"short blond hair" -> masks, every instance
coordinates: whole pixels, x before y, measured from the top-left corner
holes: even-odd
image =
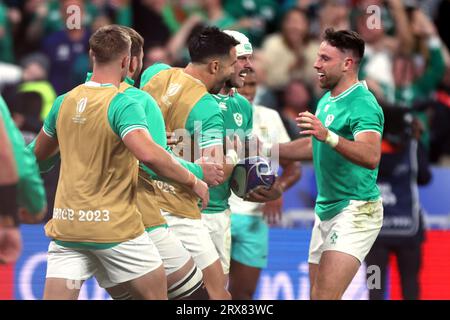
[[[131,39],[131,56],[139,56],[140,52],[144,45],[144,39],[137,31],[132,28],[125,26],[119,26],[127,32]]]
[[[105,64],[115,60],[121,55],[125,53],[129,53],[131,48],[131,39],[129,35],[124,29],[117,25],[108,25],[98,29],[89,39],[90,50],[91,50],[96,62],[100,64]]]

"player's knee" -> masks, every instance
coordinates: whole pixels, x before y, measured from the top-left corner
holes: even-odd
[[[183,278],[171,285],[168,289],[168,298],[172,300],[184,299],[192,294],[196,291],[203,286],[203,275],[200,269],[194,264],[191,269],[187,272]]]

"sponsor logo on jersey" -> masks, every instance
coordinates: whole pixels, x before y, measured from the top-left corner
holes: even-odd
[[[169,97],[176,95],[179,91],[181,89],[182,85],[177,83],[170,83],[166,92],[164,96],[162,97],[161,101],[168,106],[171,106],[172,104],[172,103],[169,99]]]
[[[82,114],[85,110],[87,105],[87,97],[84,97],[78,101],[76,108],[76,114],[72,119],[75,123],[82,124],[86,121],[86,118],[82,116]]]
[[[335,115],[329,114],[331,115],[327,115],[325,122],[325,127],[329,127],[333,121],[335,117],[333,116]]]
[[[238,113],[235,113],[233,114],[235,122],[239,127],[242,126],[243,119],[242,114]]]

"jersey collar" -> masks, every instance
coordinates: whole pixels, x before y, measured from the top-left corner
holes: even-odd
[[[131,78],[127,76],[124,80],[124,82],[132,86],[134,86],[135,81]]]
[[[341,99],[348,95],[349,94],[358,87],[364,85],[359,81],[353,85],[338,95],[334,97],[330,95],[330,99],[332,102],[336,102],[336,101]]]

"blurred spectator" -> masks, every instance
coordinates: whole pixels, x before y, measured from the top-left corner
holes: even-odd
[[[251,43],[256,47],[260,46],[266,33],[271,30],[271,29],[275,23],[275,19],[277,16],[277,2],[274,0],[223,0],[223,6],[227,12],[238,21],[240,31],[246,34],[249,38]]]
[[[308,86],[305,82],[299,79],[293,79],[287,86],[284,93],[284,106],[282,110],[283,115],[293,120],[297,118],[299,113],[311,110],[312,102],[311,91]]]
[[[390,101],[392,104],[394,101],[394,90],[395,86],[394,81],[392,60],[394,56],[398,54],[407,55],[411,54],[414,40],[404,7],[401,0],[389,0],[388,3],[395,21],[395,36],[389,36],[386,32],[386,27],[383,20],[378,23],[374,19],[373,13],[368,13],[367,8],[369,4],[377,4],[382,7],[383,2],[380,0],[376,1],[363,1],[360,5],[357,11],[356,24],[357,30],[366,42],[364,57],[360,67],[360,79],[366,79],[369,87],[379,99]]]
[[[321,6],[322,4],[322,0],[284,0],[283,3],[282,8],[283,12],[285,12],[294,7],[300,8],[306,11],[311,12],[316,11],[317,7]]]
[[[267,85],[267,64],[265,56],[260,48],[253,51],[252,63],[253,67],[257,80],[257,88],[253,103],[256,105],[263,105],[270,108],[278,110],[280,104],[276,96],[273,92]]]
[[[313,103],[312,98],[311,90],[305,82],[301,80],[297,79],[293,79],[286,87],[284,94],[284,103],[283,107],[281,111],[281,117],[291,139],[292,141],[300,136],[299,132],[300,130],[296,124],[295,120],[300,112],[308,111],[312,111],[311,107]]]
[[[50,68],[49,79],[57,94],[58,95],[65,93],[78,84],[84,82],[85,75],[89,68],[89,60],[88,55],[90,31],[82,23],[79,27],[69,28],[55,32],[44,38],[42,47],[42,51],[46,54],[50,61]],[[72,5],[77,5],[80,9],[82,18],[85,13],[84,1],[80,0],[66,0],[61,2],[61,16],[69,18],[71,14],[67,14],[67,8]]]
[[[431,162],[437,162],[442,159],[442,155],[448,158],[450,155],[450,103],[450,66],[447,66],[444,77],[436,93],[436,98],[432,108],[433,114],[430,127],[431,129],[430,158]]]
[[[134,29],[142,35],[145,40],[144,47],[145,52],[149,47],[160,46],[165,46],[168,42],[172,33],[169,24],[170,26],[169,18],[173,19],[173,15],[170,13],[171,9],[166,0],[138,0],[132,1],[133,23]],[[174,28],[178,30],[178,27]]]
[[[17,16],[17,11],[12,11],[16,9],[10,9],[0,0],[0,61],[10,63],[14,62],[13,49],[12,33],[11,24],[11,19],[16,22],[21,18]],[[13,17],[16,16],[15,20]]]
[[[424,239],[424,229],[422,211],[418,196],[418,185],[423,185],[429,183],[431,179],[431,174],[426,151],[420,143],[420,130],[416,122],[412,121],[412,116],[403,109],[395,108],[384,108],[385,126],[382,143],[382,154],[379,168],[378,183],[383,198],[384,214],[383,226],[377,239],[366,258],[366,266],[379,266],[381,273],[381,288],[374,288],[369,291],[369,299],[374,300],[381,300],[385,298],[386,288],[386,276],[388,268],[390,254],[394,253],[397,259],[403,296],[404,300],[415,300],[420,298],[419,277],[422,252],[421,246]]]
[[[209,24],[215,26],[223,30],[228,29],[232,29],[241,31],[239,23],[230,15],[225,11],[222,5],[222,0],[200,0],[201,6],[205,12],[208,25]]]
[[[450,16],[450,1],[446,0],[441,0],[437,11],[436,21],[436,25],[440,35],[447,48],[450,48],[450,30],[449,26]]]
[[[76,13],[71,6],[77,6],[81,11],[81,23],[85,28],[90,28],[94,22],[95,18],[100,14],[100,10],[92,1],[76,0],[64,0],[60,1],[52,0],[28,0],[26,3],[26,8],[32,15],[31,22],[27,29],[27,36],[31,39],[41,39],[46,35],[65,30],[67,26],[67,19],[72,15]]]
[[[146,50],[144,54],[144,63],[143,70],[157,62],[166,63],[164,64],[172,65],[173,61],[170,57],[170,55],[168,51],[165,47],[159,46],[154,46],[156,47],[151,47]]]
[[[445,71],[445,65],[442,46],[436,30],[433,24],[425,14],[419,10],[413,11],[413,19],[412,30],[414,35],[427,46],[428,61],[425,63],[425,67],[420,73],[414,63],[414,57],[409,57],[397,56],[394,61],[394,76],[395,88],[394,105],[402,107],[418,109],[417,115],[421,121],[424,128],[424,133],[421,140],[427,150],[429,149],[429,117],[426,108],[430,105],[431,95],[436,89],[442,78]]]
[[[12,116],[17,126],[24,136],[26,143],[30,143],[41,129],[43,121],[50,110],[53,103],[56,98],[56,94],[52,86],[48,81],[49,62],[46,56],[40,53],[35,53],[24,58],[21,63],[23,71],[22,77],[22,81],[13,85],[6,86],[3,91],[3,95],[7,103],[11,108]]]
[[[281,32],[276,33],[271,35],[266,38],[263,44],[263,50],[267,64],[267,84],[271,89],[278,90],[282,89],[293,77],[305,79],[307,82],[312,83],[316,77],[316,73],[313,67],[314,61],[316,57],[318,48],[317,43],[311,43],[309,37],[309,21],[306,13],[302,10],[297,8],[293,8],[286,13],[282,21]]]
[[[349,8],[351,4],[349,0],[322,0],[319,7],[318,18],[318,23],[312,23],[312,32],[316,37],[320,37],[327,28],[334,28],[335,30],[339,30],[350,29]]]
[[[1,73],[0,82],[0,93],[2,90],[3,86],[4,86],[8,84],[15,83],[20,80],[20,79],[22,75],[22,69],[17,66],[12,64],[6,63],[4,63],[0,61],[0,75]]]

